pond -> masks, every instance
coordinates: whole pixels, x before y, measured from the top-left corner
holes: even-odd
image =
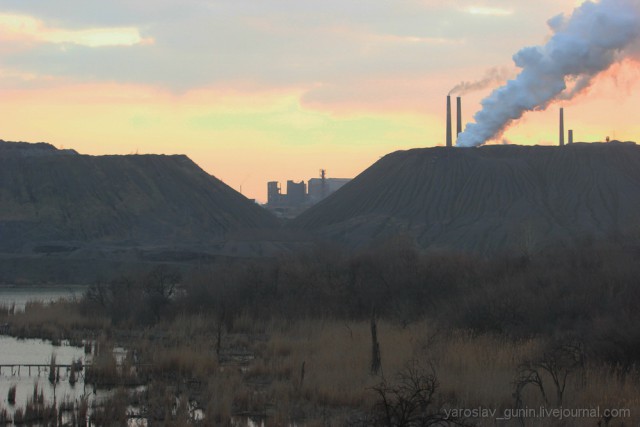
[[[84,383],[81,375],[74,386],[69,385],[69,372],[65,369],[60,369],[59,381],[55,387],[48,381],[48,369],[37,365],[48,365],[52,354],[56,355],[56,363],[70,365],[73,360],[80,360],[84,363],[84,353],[83,348],[73,347],[66,345],[54,346],[48,341],[31,339],[27,340],[21,340],[6,336],[0,336],[0,407],[12,409],[7,400],[9,387],[16,386],[16,402],[15,407],[24,407],[28,398],[32,397],[35,384],[48,402],[53,400],[55,395],[56,402],[61,402],[65,400],[75,401],[85,394]],[[87,395],[91,391],[87,390]]]
[[[56,365],[71,365],[74,360],[80,360],[83,366],[91,362],[92,355],[85,355],[83,348],[66,345],[55,346],[49,341],[34,339],[22,340],[0,334],[0,411],[5,408],[9,414],[13,414],[16,409],[25,407],[29,399],[33,397],[34,387],[38,386],[38,393],[42,392],[45,401],[51,403],[55,400],[58,404],[66,401],[78,403],[82,397],[86,397],[90,406],[95,403],[100,404],[111,396],[115,390],[95,389],[90,383],[85,387],[83,371],[78,375],[76,383],[72,386],[69,382],[70,371],[63,367],[59,372],[59,381],[54,386],[49,380],[49,364],[53,353],[56,357]],[[0,306],[10,307],[15,304],[15,311],[23,311],[27,302],[32,301],[47,303],[61,299],[80,298],[87,288],[83,286],[12,286],[2,285],[0,289]],[[254,420],[247,417],[240,416],[232,418],[233,427],[260,427],[265,425],[264,420]],[[113,349],[115,360],[121,363],[127,350],[117,347]],[[129,426],[147,425],[147,420],[143,418],[132,418],[127,421]],[[15,406],[8,403],[9,388],[16,386]],[[203,412],[197,408],[193,414],[196,419],[203,419]],[[131,414],[139,413],[139,408],[133,406],[128,409]]]
[[[48,404],[56,403],[56,407],[65,402],[69,402],[78,405],[83,397],[87,400],[90,414],[94,404],[101,405],[115,393],[116,389],[97,389],[88,383],[85,388],[84,375],[84,369],[78,373],[75,384],[70,383],[70,370],[63,367],[59,369],[58,382],[52,383],[49,379],[49,364],[51,360],[51,355],[55,353],[57,365],[70,365],[74,361],[80,361],[84,367],[91,362],[92,355],[85,355],[84,348],[70,346],[65,343],[59,346],[54,346],[48,341],[33,339],[17,339],[12,337],[0,335],[0,411],[6,410],[10,418],[19,409],[24,410],[29,401],[33,401],[34,390],[37,386],[37,393],[42,395],[43,401]],[[147,420],[143,418],[130,418],[127,426],[147,426]],[[11,387],[15,387],[15,403],[11,404],[8,400],[9,391]],[[70,413],[62,413],[62,421],[69,421]],[[128,411],[133,414],[139,412],[139,408],[131,406]],[[114,349],[114,355],[117,359],[121,349]],[[134,391],[143,391],[146,387],[136,387]]]

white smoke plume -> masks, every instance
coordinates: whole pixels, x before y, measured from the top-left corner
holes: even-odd
[[[574,97],[590,87],[593,80],[593,76],[589,75],[585,75],[577,78],[568,79],[570,84],[565,91],[562,92],[558,97],[559,100],[569,100],[574,98]]]
[[[597,75],[625,56],[625,49],[629,48],[640,38],[640,0],[602,0],[597,3],[586,1],[568,17],[561,15],[552,18],[548,23],[554,34],[544,46],[526,47],[514,55],[513,59],[520,72],[516,77],[494,91],[482,101],[482,108],[474,117],[475,123],[469,123],[458,138],[457,145],[464,147],[478,146],[501,136],[510,123],[521,118],[526,111],[543,110],[554,100],[570,99],[589,86]],[[567,82],[574,82],[573,86],[567,90]]]
[[[513,74],[508,68],[492,68],[486,71],[485,76],[479,80],[471,82],[464,81],[456,85],[450,90],[449,95],[465,95],[472,92],[485,89],[495,84],[500,84],[513,76]]]

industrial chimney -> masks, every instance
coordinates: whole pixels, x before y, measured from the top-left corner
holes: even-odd
[[[447,113],[446,134],[446,145],[447,147],[451,147],[453,146],[452,139],[452,126],[451,105],[451,96],[447,95]]]
[[[457,97],[457,120],[456,133],[456,137],[458,137],[462,131],[462,110],[461,97]]]
[[[568,133],[568,144],[573,144],[574,141],[572,140],[574,139],[573,130],[569,130]]]
[[[565,145],[564,136],[564,108],[560,108],[560,122],[559,139],[559,143],[560,147]]]

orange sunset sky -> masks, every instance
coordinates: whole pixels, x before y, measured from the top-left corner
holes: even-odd
[[[329,177],[354,177],[382,156],[396,150],[444,144],[445,95],[456,83],[481,79],[493,68],[506,77],[517,74],[511,58],[522,46],[543,44],[551,34],[546,21],[559,13],[568,13],[581,2],[571,0],[507,1],[427,0],[216,0],[66,0],[46,1],[0,0],[0,140],[46,142],[86,154],[185,153],[204,169],[248,197],[266,201],[266,181],[306,180],[317,176],[320,168],[327,169]],[[574,129],[577,141],[600,141],[607,137],[637,141],[640,125],[635,114],[640,106],[639,87],[640,67],[634,59],[623,59],[601,76],[589,90],[564,105],[568,129]],[[503,135],[508,141],[520,144],[556,144],[558,103],[543,111],[529,113]],[[491,87],[464,96],[464,122],[471,121],[480,100],[501,83],[494,82]]]

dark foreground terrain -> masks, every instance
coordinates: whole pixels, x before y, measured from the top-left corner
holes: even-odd
[[[142,408],[142,416],[153,425],[192,425],[227,426],[251,416],[273,426],[420,426],[424,425],[515,426],[628,426],[640,423],[640,377],[637,367],[640,360],[639,265],[640,239],[630,237],[613,241],[590,241],[569,250],[560,248],[528,256],[497,257],[490,260],[460,255],[431,255],[423,253],[407,239],[393,239],[370,249],[350,253],[331,246],[276,259],[219,261],[180,276],[168,266],[92,286],[81,301],[28,306],[24,314],[3,310],[0,319],[14,336],[94,341],[101,350],[91,370],[91,381],[99,388],[108,387],[120,390],[107,404],[93,409],[93,425],[125,425],[129,404]],[[516,410],[539,408],[573,410],[560,418],[549,415],[524,416]],[[121,345],[128,350],[128,357],[118,365],[108,349]],[[146,390],[134,392],[133,385],[147,384]],[[199,408],[205,419],[195,418],[193,408]],[[465,411],[482,408],[498,414]],[[619,411],[610,418],[606,409]],[[495,421],[507,415],[509,421]]]

